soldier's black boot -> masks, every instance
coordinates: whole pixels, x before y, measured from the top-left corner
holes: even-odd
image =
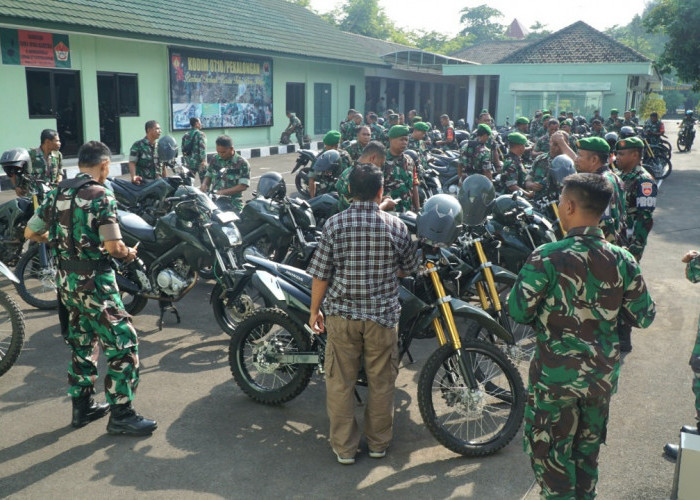
[[[72,398],[72,419],[71,423],[72,427],[77,428],[83,427],[92,421],[96,420],[105,416],[110,409],[110,405],[106,403],[99,403],[95,402],[90,391],[88,390],[83,392],[80,396]]]
[[[672,460],[676,461],[679,453],[679,445],[667,443],[663,448],[665,456]]]
[[[150,435],[157,427],[157,422],[153,420],[145,418],[135,412],[130,403],[124,404],[112,405],[110,418],[107,427],[108,434],[123,434],[137,436]]]

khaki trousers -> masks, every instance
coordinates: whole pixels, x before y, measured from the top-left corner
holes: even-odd
[[[384,451],[388,446],[392,438],[395,382],[398,372],[397,328],[387,328],[375,322],[367,320],[352,320],[336,316],[329,316],[326,321],[326,328],[328,335],[325,357],[325,363],[327,398],[327,410],[330,420],[330,440],[332,448],[343,458],[355,457],[361,434],[355,414],[354,390],[363,357],[367,376],[369,393],[366,401],[364,431],[370,451]]]

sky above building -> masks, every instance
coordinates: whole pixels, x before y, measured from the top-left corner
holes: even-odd
[[[378,0],[389,18],[402,28],[437,31],[454,35],[460,31],[460,10],[465,7],[475,7],[485,3],[503,13],[503,18],[497,20],[502,24],[509,25],[515,17],[527,28],[538,22],[544,24],[548,30],[555,31],[581,20],[601,31],[615,25],[627,25],[635,15],[643,12],[648,0],[627,0],[618,2],[607,0],[530,0],[526,2],[521,0]],[[343,4],[344,0],[311,0],[312,7],[318,12],[326,12]]]

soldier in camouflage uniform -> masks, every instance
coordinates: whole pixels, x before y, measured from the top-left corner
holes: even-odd
[[[552,117],[547,113],[543,115],[539,121],[534,122],[534,130],[531,135],[532,141],[537,141],[539,138],[547,133],[547,129],[548,123]]]
[[[477,127],[476,134],[476,140],[470,140],[461,147],[458,168],[458,175],[461,180],[467,176],[477,173],[487,176],[489,179],[493,179],[493,168],[491,162],[491,151],[486,145],[492,133],[491,128],[487,125],[482,123]]]
[[[352,108],[351,107],[348,111],[346,119],[340,122],[338,130],[340,130],[342,135],[344,129],[347,125],[347,124],[351,122],[352,118],[358,111]]]
[[[624,118],[622,124],[622,126],[630,126],[634,128],[636,125],[634,121],[632,120],[631,111],[628,110],[624,112]]]
[[[207,167],[207,142],[206,135],[201,130],[202,125],[199,118],[193,117],[190,120],[191,130],[184,134],[182,140],[182,145],[181,150],[183,154],[183,163],[193,172],[199,173],[200,183],[203,182]]]
[[[505,158],[501,175],[500,184],[497,189],[505,193],[515,192],[519,190],[523,191],[523,195],[529,198],[533,198],[533,193],[525,188],[526,171],[522,163],[521,157],[528,142],[526,137],[518,132],[513,132],[507,136],[508,141],[509,151]]]
[[[380,140],[383,136],[385,131],[384,127],[377,123],[378,118],[375,113],[370,112],[367,116],[367,120],[370,128],[371,134],[371,140]]]
[[[556,141],[551,141],[550,148],[548,153],[543,153],[536,157],[525,179],[525,187],[534,193],[534,198],[538,198],[550,195],[557,200],[560,193],[551,191],[548,181],[549,171],[551,167],[552,160],[562,153],[562,152]],[[562,135],[564,132],[560,132]]]
[[[239,212],[243,209],[242,194],[250,185],[250,167],[248,161],[238,154],[234,149],[232,139],[225,134],[216,138],[216,148],[217,154],[213,159],[206,172],[201,188],[203,192],[208,192],[211,186],[211,192],[221,196],[226,197],[232,208]]]
[[[650,118],[644,123],[643,133],[649,144],[654,145],[659,144],[661,140],[661,136],[665,133],[665,128],[663,122],[658,118],[658,113],[654,112],[655,113],[651,113]]]
[[[560,123],[560,129],[567,134],[568,142],[571,149],[575,152],[577,152],[578,148],[576,144],[577,140],[573,134],[573,120],[567,119]]]
[[[413,123],[413,129],[410,136],[407,148],[416,152],[420,160],[419,170],[423,171],[428,168],[428,148],[424,139],[430,127],[424,122],[419,122]]]
[[[289,123],[287,127],[284,132],[290,136],[293,132],[297,139],[300,148],[304,148],[303,125],[301,120],[297,117],[295,113],[291,111],[287,111],[286,115],[289,119]]]
[[[591,124],[591,128],[590,137],[597,137],[604,138],[607,133],[607,129],[603,126],[602,121],[596,118]]]
[[[382,143],[384,144],[386,148],[389,148],[390,144],[389,131],[392,127],[399,124],[399,115],[394,113],[390,113],[388,117],[389,124],[385,129],[383,135],[381,139]]]
[[[515,122],[515,130],[521,133],[527,137],[530,132],[530,120],[525,117],[518,117]]]
[[[40,141],[40,147],[34,148],[28,150],[30,156],[31,162],[27,171],[27,177],[24,182],[20,182],[16,188],[17,195],[23,196],[28,191],[35,191],[34,179],[43,179],[53,188],[59,183],[62,178],[62,155],[60,152],[61,143],[58,133],[54,130],[50,129],[46,129],[41,132]]]
[[[371,163],[382,169],[386,160],[386,149],[382,143],[378,141],[371,141],[364,149],[362,153],[353,166],[345,169],[341,174],[336,184],[336,190],[339,196],[338,203],[338,212],[342,211],[348,208],[353,200],[349,190],[349,177],[354,167],[359,164],[364,164]],[[379,206],[380,209],[386,211],[394,209],[394,203],[390,196],[385,196]]]
[[[370,127],[365,125],[358,128],[357,133],[356,140],[352,141],[345,150],[354,164],[357,160],[362,154],[364,147],[370,142],[371,138],[371,134]]]
[[[616,120],[618,120],[619,114],[619,113],[618,109],[614,108],[613,107],[610,111],[610,115],[606,120],[603,125],[610,131],[614,128]]]
[[[648,292],[638,264],[628,251],[606,242],[597,224],[612,195],[612,185],[603,177],[592,174],[575,174],[566,178],[559,206],[560,217],[567,234],[563,240],[541,246],[532,253],[521,270],[508,299],[509,313],[516,322],[533,326],[537,335],[536,347],[529,371],[528,400],[525,411],[524,450],[530,457],[535,477],[541,489],[541,499],[594,499],[598,475],[599,446],[605,442],[610,399],[616,390],[620,367],[616,327],[618,315],[636,327],[647,328],[655,318],[655,305]]]
[[[559,130],[560,125],[557,119],[552,118],[547,121],[547,132],[538,139],[534,148],[533,154],[549,153],[550,139],[553,134]]]
[[[339,148],[339,143],[341,139],[341,135],[339,131],[332,130],[327,132],[323,138],[324,150],[319,156],[323,153],[330,150],[334,150],[338,152],[340,156],[338,167],[321,172],[318,171],[314,168],[315,160],[310,169],[308,176],[308,182],[309,196],[312,198],[316,196],[317,188],[317,184],[321,184],[321,192],[329,192],[334,190],[334,187],[341,173],[346,169],[352,166],[354,162],[351,157],[346,151]]]
[[[158,157],[157,142],[161,134],[161,128],[157,121],[150,120],[145,123],[146,136],[132,145],[129,158],[129,169],[132,183],[139,184],[146,180],[153,180],[161,176],[167,177],[166,167],[159,164]]]
[[[110,152],[104,144],[94,141],[83,145],[78,153],[80,172],[75,178],[62,181],[56,189],[52,190],[27,225],[26,236],[36,241],[51,242],[51,250],[58,264],[56,280],[60,299],[59,316],[64,337],[72,352],[72,360],[68,372],[70,388],[68,393],[73,399],[73,427],[81,427],[111,411],[107,431],[114,434],[146,435],[157,428],[156,422],[137,415],[131,405],[139,380],[138,339],[121,299],[114,272],[110,265],[111,256],[130,262],[136,258],[137,252],[122,242],[116,214],[116,202],[112,192],[102,186],[109,172]],[[105,380],[105,391],[108,405],[95,403],[92,397],[97,376],[98,342],[102,347],[109,366]]]
[[[611,183],[614,189],[610,204],[600,221],[599,227],[603,230],[606,240],[621,246],[626,246],[626,223],[625,219],[626,209],[624,186],[620,178],[608,168],[608,158],[610,147],[604,138],[592,137],[580,139],[577,144],[579,149],[578,154],[569,147],[568,142],[562,134],[555,134],[552,140],[557,143],[562,152],[573,159],[579,172],[597,173],[606,177]]]
[[[639,119],[636,115],[636,110],[635,108],[631,108],[630,111],[631,116],[630,117],[631,121],[637,126],[639,125]]]

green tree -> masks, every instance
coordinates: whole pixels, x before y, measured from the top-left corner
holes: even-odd
[[[656,93],[650,93],[644,97],[640,105],[640,112],[642,119],[647,120],[652,112],[657,112],[660,118],[666,114],[667,109],[666,104],[662,96]]]
[[[465,27],[459,34],[471,36],[474,43],[492,40],[502,39],[506,30],[505,26],[497,22],[493,21],[493,18],[502,18],[503,14],[499,10],[492,8],[485,4],[473,8],[465,7],[460,12],[461,16],[460,21]]]
[[[551,30],[546,30],[546,25],[538,21],[529,27],[529,32],[525,39],[539,39],[549,35],[552,33]]]
[[[296,4],[308,9],[309,11],[310,9],[313,13],[313,10],[311,6],[310,0],[287,0],[288,2]]]
[[[700,0],[659,0],[644,18],[643,23],[647,30],[652,33],[658,33],[662,32],[668,35],[668,40],[658,61],[658,67],[661,72],[668,73],[673,69],[681,80],[692,83],[695,90],[700,89],[700,29]]]
[[[346,0],[341,6],[321,16],[344,31],[384,40],[399,39],[406,38],[403,34],[388,17],[383,8],[379,6],[378,0]]]

